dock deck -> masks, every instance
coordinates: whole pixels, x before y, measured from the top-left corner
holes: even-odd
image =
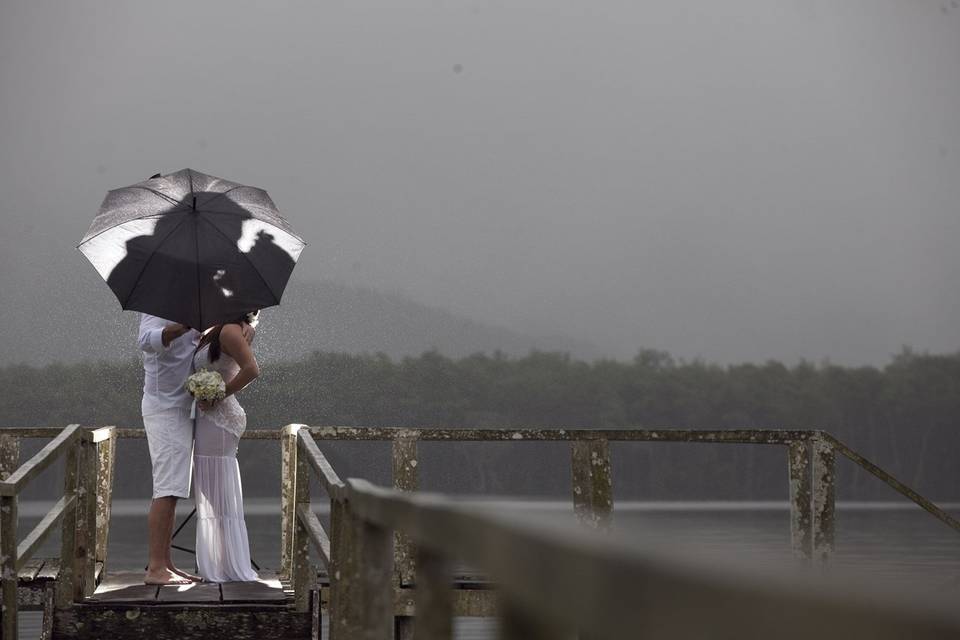
[[[290,584],[271,571],[261,571],[259,581],[227,583],[199,583],[188,585],[144,585],[142,571],[119,571],[106,574],[91,595],[56,613],[53,636],[83,639],[148,637],[152,640],[192,637],[227,637],[237,640],[265,640],[314,637],[314,617],[308,612],[297,612]]]

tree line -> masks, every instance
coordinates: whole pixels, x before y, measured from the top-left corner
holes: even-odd
[[[562,353],[532,352],[521,358],[495,353],[451,358],[434,351],[396,360],[381,354],[314,353],[298,361],[264,363],[261,378],[241,394],[250,428],[274,428],[289,423],[366,426],[728,428],[815,428],[829,431],[921,492],[941,501],[960,498],[960,479],[954,458],[960,447],[960,354],[930,355],[904,350],[883,367],[847,367],[826,363],[720,365],[676,359],[663,351],[641,350],[632,361],[580,361]],[[778,499],[786,496],[785,453],[778,447],[722,445],[625,444],[614,447],[614,471],[618,496],[632,498],[677,498]],[[141,426],[139,404],[142,376],[140,363],[136,361],[39,366],[11,365],[0,368],[0,426],[46,426],[72,424]],[[569,490],[568,450],[554,445],[444,445],[445,449],[425,447],[424,483],[432,488],[499,493],[562,494]],[[330,445],[331,458],[350,471],[384,481],[388,463],[382,446]],[[895,495],[874,479],[841,464],[840,497],[848,499],[895,499]],[[275,494],[276,449],[244,445],[240,458],[245,468],[259,469],[268,481],[250,491],[255,495]],[[150,483],[146,465],[139,463],[136,484]]]

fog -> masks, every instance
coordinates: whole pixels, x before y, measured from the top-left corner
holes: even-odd
[[[599,354],[629,359],[641,346],[712,361],[827,359],[848,364],[883,363],[903,345],[939,353],[960,347],[960,253],[953,247],[960,236],[960,4],[955,0],[649,2],[542,0],[447,2],[61,2],[0,0],[0,319],[9,334],[29,334],[31,314],[82,314],[92,302],[76,297],[99,278],[75,248],[107,190],[186,167],[265,188],[307,244],[294,277],[371,288],[526,336],[564,336],[595,345]],[[55,280],[58,299],[35,289]],[[102,304],[116,304],[102,285]]]

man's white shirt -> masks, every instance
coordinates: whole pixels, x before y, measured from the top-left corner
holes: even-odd
[[[183,385],[191,373],[193,357],[200,335],[196,330],[191,330],[164,346],[162,340],[163,329],[173,322],[141,312],[138,339],[139,347],[143,353],[143,361],[145,374],[142,404],[142,415],[150,415],[172,408],[189,408],[193,400]]]

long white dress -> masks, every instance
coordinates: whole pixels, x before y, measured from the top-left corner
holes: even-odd
[[[234,395],[217,403],[209,412],[197,411],[194,451],[194,492],[197,510],[196,551],[199,574],[207,581],[216,582],[245,581],[257,580],[258,576],[251,566],[248,538],[244,518],[241,480],[236,456],[240,437],[246,427],[246,414]],[[223,351],[215,362],[210,363],[208,346],[203,346],[194,356],[195,370],[208,369],[218,371],[226,382],[239,372],[239,364]]]

